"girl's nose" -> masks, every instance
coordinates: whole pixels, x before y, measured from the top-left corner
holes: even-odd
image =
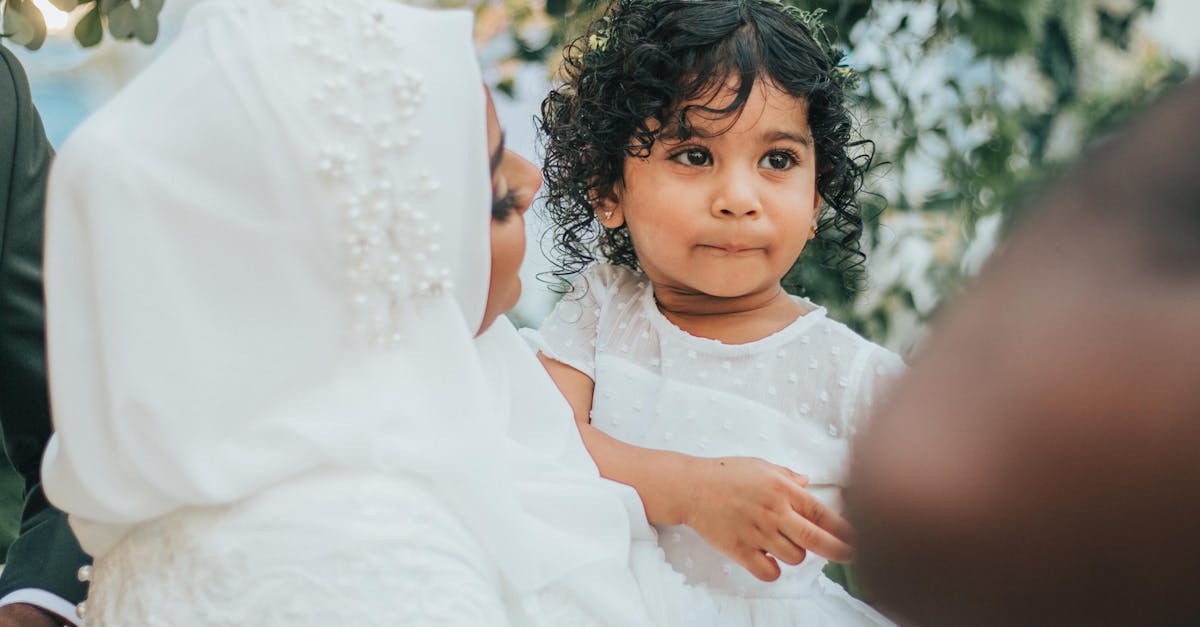
[[[729,170],[722,176],[718,176],[716,182],[717,187],[710,210],[714,217],[725,219],[748,217],[758,217],[762,210],[761,203],[755,185],[755,173],[748,173],[737,170]]]

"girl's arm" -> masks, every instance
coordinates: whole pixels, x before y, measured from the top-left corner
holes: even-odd
[[[806,549],[835,561],[847,561],[851,556],[848,524],[804,490],[808,480],[786,468],[755,458],[701,458],[670,451],[639,447],[620,441],[589,424],[594,382],[588,375],[539,353],[538,357],[572,407],[584,443],[604,477],[633,487],[641,498],[649,523],[660,525],[689,525],[708,542],[762,580],[772,581],[781,574],[774,557],[794,566],[804,560]]]
[[[641,497],[648,521],[653,524],[670,525],[685,524],[687,507],[686,500],[679,497],[690,493],[687,478],[695,475],[706,460],[670,451],[642,448],[618,440],[589,424],[594,384],[592,379],[578,370],[550,358],[539,352],[538,357],[572,407],[584,444],[604,477],[634,487]]]

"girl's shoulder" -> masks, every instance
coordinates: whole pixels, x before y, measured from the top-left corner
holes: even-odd
[[[879,374],[898,374],[906,368],[904,361],[898,354],[885,347],[866,338],[845,324],[825,316],[818,320],[813,333],[823,338],[831,354],[841,356],[845,366],[853,368],[854,366],[867,367]]]
[[[570,297],[587,299],[602,304],[617,302],[628,302],[641,294],[647,284],[647,279],[642,273],[626,267],[603,262],[595,262],[583,271],[573,284]]]

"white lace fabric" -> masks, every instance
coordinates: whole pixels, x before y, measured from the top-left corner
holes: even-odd
[[[753,456],[783,465],[810,478],[810,492],[836,508],[848,465],[849,441],[887,385],[904,367],[900,358],[827,317],[824,309],[797,297],[808,312],[780,331],[751,343],[732,345],[690,335],[669,322],[656,307],[651,284],[643,275],[622,267],[598,263],[587,270],[537,331],[523,330],[524,338],[537,350],[588,375],[595,383],[591,415],[592,425],[625,442],[648,448],[671,450],[702,457]],[[657,540],[671,566],[691,584],[740,599],[797,599],[828,594],[820,570],[825,561],[811,554],[799,567],[782,566],[783,576],[773,584],[760,581],[706,543],[687,526],[659,526]]]
[[[88,624],[112,625],[391,625],[503,624],[506,619],[495,574],[484,567],[482,548],[421,482],[385,478],[372,473],[322,472],[274,487],[248,500],[215,508],[183,509],[132,531],[94,566],[95,585],[88,602]]]

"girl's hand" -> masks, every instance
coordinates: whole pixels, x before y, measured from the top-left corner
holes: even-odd
[[[792,565],[801,563],[809,550],[832,561],[847,561],[853,556],[848,542],[851,534],[849,524],[806,491],[807,480],[788,469],[756,458],[699,458],[675,452],[637,447],[614,438],[590,425],[589,415],[594,388],[592,380],[585,374],[538,353],[539,358],[573,408],[583,441],[604,477],[635,487],[641,498],[648,522],[658,525],[688,524],[710,544],[764,581],[773,581],[781,575],[776,558]]]
[[[806,491],[807,479],[786,468],[756,458],[728,457],[708,459],[695,458],[698,469],[684,521],[714,547],[744,567],[758,579],[774,582],[781,574],[777,559],[791,565],[800,564],[809,550],[832,561],[849,561],[852,557],[850,524]]]

